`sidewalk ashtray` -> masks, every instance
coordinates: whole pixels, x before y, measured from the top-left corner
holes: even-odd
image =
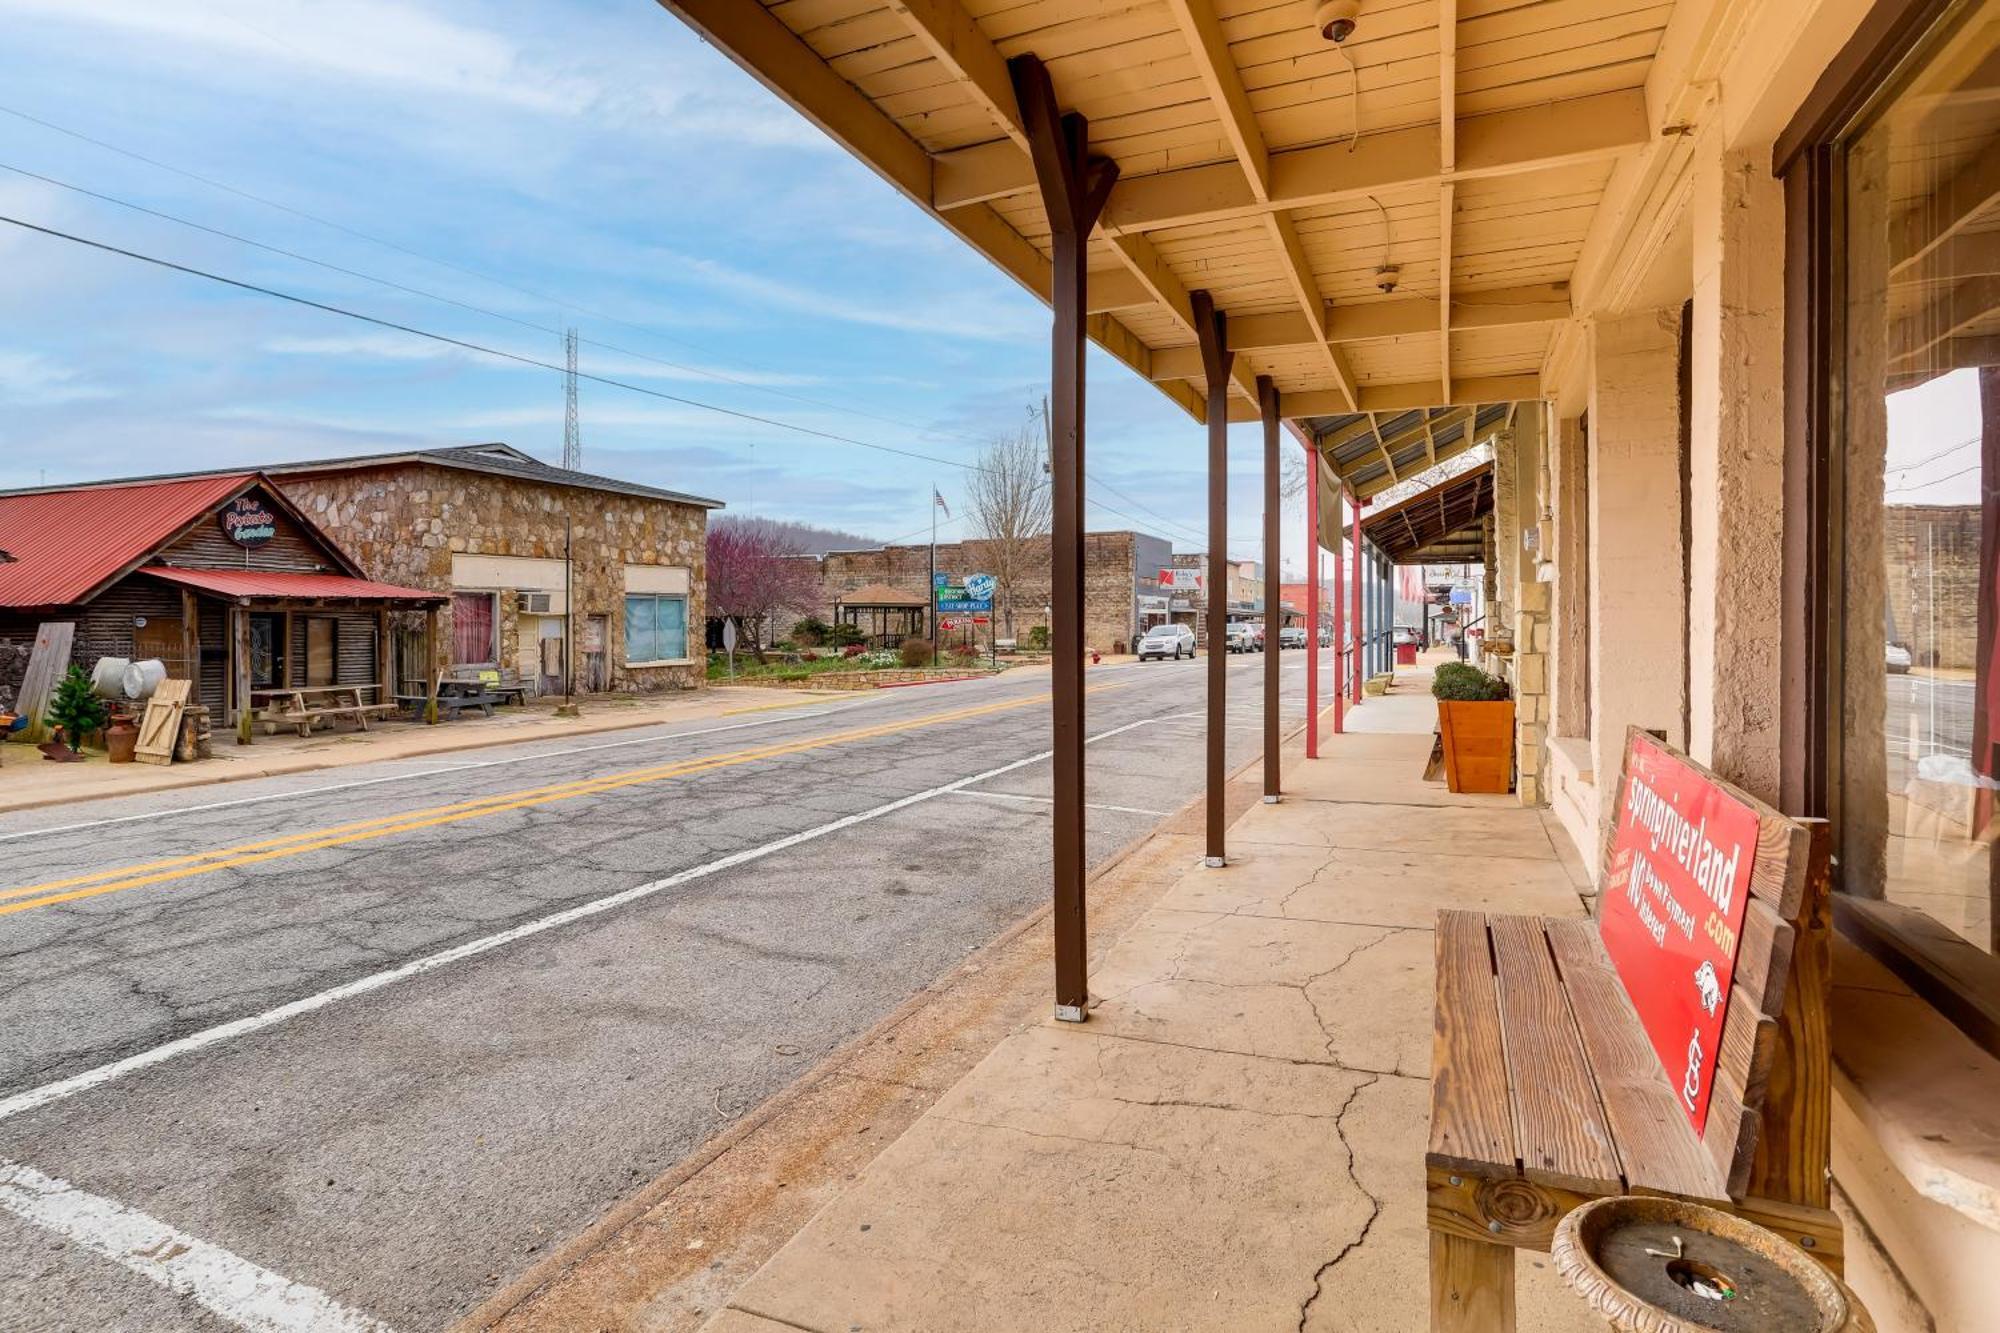
[[[1873,1323],[1851,1292],[1807,1253],[1770,1230],[1730,1214],[1692,1202],[1652,1196],[1614,1196],[1574,1209],[1556,1229],[1551,1255],[1559,1273],[1613,1328],[1629,1333],[1768,1333],[1873,1333]]]

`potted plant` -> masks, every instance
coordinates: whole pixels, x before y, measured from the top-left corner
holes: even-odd
[[[1441,664],[1434,673],[1432,692],[1438,703],[1439,731],[1448,789],[1453,792],[1506,793],[1512,789],[1515,705],[1504,680],[1463,662]]]

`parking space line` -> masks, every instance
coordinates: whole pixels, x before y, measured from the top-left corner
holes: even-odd
[[[53,1233],[193,1301],[226,1320],[259,1333],[389,1333],[387,1325],[339,1303],[316,1288],[293,1281],[129,1206],[79,1190],[68,1182],[13,1162],[0,1161],[0,1209]]]
[[[955,796],[1052,805],[1053,798],[1034,795],[969,790],[950,793]],[[1164,818],[1171,812],[1112,804],[1086,802],[1085,809],[1123,813]]]

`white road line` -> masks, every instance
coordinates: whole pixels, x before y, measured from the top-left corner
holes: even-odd
[[[113,1062],[0,1100],[0,1121],[95,1088],[175,1058],[263,1030],[329,1006],[489,952],[515,942],[610,911],[670,889],[742,865],[1049,759],[1053,749],[920,792],[751,848],[440,951],[251,1016],[209,1027]],[[1154,722],[1148,717],[1085,739],[1088,745]]]
[[[126,1205],[81,1191],[69,1183],[15,1163],[0,1161],[0,1208],[98,1254],[170,1290],[190,1298],[224,1319],[258,1333],[389,1333],[387,1325],[340,1304],[316,1288],[297,1283]]]
[[[1034,795],[968,790],[962,790],[950,794],[957,796],[1053,805],[1053,798]],[[1170,812],[1112,804],[1086,803],[1085,809],[1158,817],[1166,817]]]
[[[823,717],[858,707],[861,703],[846,703],[808,712],[788,713],[784,716],[657,736],[647,736],[606,743],[451,765],[321,786],[95,820],[0,835],[0,842],[23,838],[47,836],[105,826],[238,807],[251,804],[309,796],[468,771],[722,733],[804,719]],[[530,738],[519,743],[536,743]]]

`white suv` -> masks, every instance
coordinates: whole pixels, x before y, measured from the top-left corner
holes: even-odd
[[[1162,624],[1148,630],[1137,645],[1137,655],[1142,662],[1154,658],[1171,658],[1175,660],[1196,655],[1196,641],[1192,630],[1184,624]]]

